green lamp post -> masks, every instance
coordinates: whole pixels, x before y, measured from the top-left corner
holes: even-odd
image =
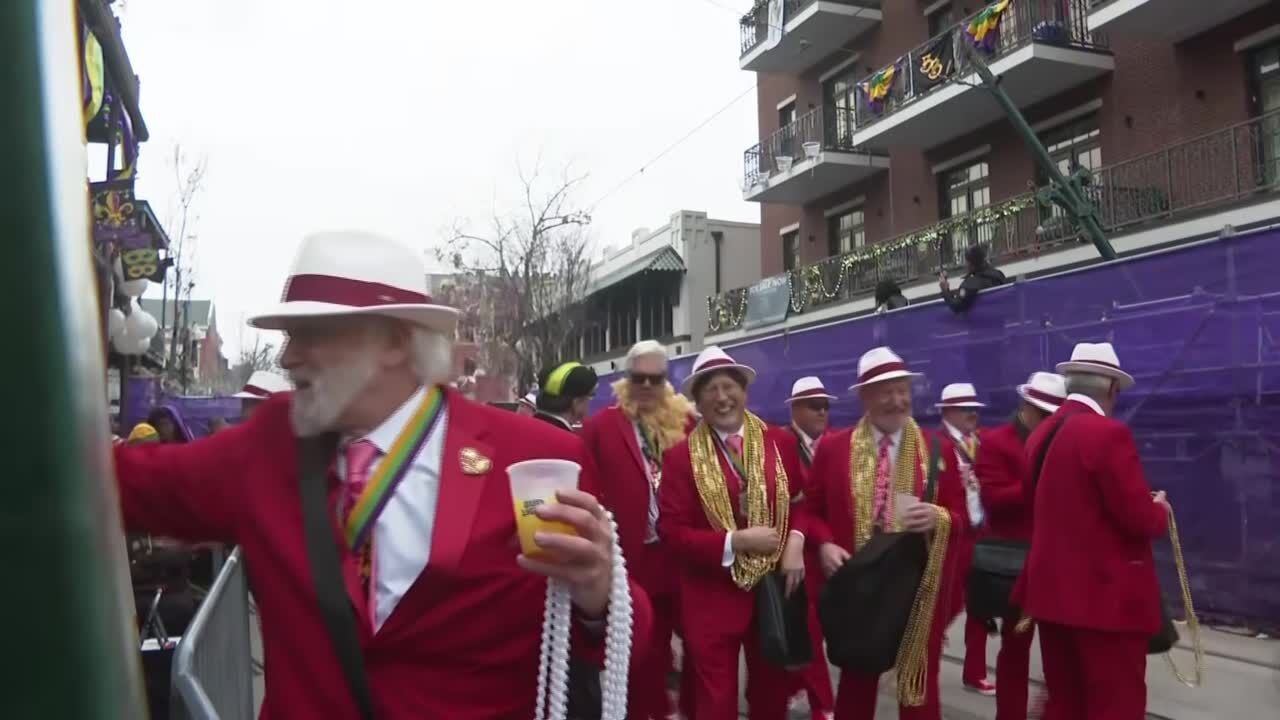
[[[100,321],[91,262],[74,3],[65,0],[5,0],[0,3],[0,87],[6,95],[0,117],[0,137],[4,138],[4,171],[0,176],[0,228],[6,244],[2,310],[10,341],[4,352],[7,379],[2,437],[4,444],[4,500],[0,505],[0,545],[8,588],[0,596],[0,617],[5,618],[3,659],[0,676],[4,678],[3,717],[49,720],[135,720],[146,717],[120,513],[110,458]]]

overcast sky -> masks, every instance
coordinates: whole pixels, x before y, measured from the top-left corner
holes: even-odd
[[[196,202],[198,244],[195,296],[215,299],[227,356],[236,359],[244,316],[276,299],[299,240],[308,231],[351,227],[380,231],[427,252],[458,217],[481,223],[495,211],[512,207],[517,158],[529,164],[539,155],[552,175],[566,165],[589,176],[576,199],[588,207],[672,143],[754,84],[754,75],[738,69],[738,19],[751,0],[585,0],[420,2],[407,0],[118,0],[126,45],[142,85],[141,104],[151,136],[139,160],[138,194],[164,214],[177,193],[171,157],[175,143],[209,163],[203,192]],[[704,210],[721,219],[758,221],[758,206],[741,201],[742,152],[756,140],[755,94],[753,89],[709,125],[599,204],[592,215],[595,241],[603,245],[621,245],[636,227],[660,227],[676,209]]]

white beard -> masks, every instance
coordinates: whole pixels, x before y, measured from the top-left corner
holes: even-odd
[[[301,378],[310,381],[310,385],[304,390],[295,391],[292,396],[290,410],[291,421],[295,432],[299,437],[312,437],[334,429],[341,415],[367,386],[377,373],[376,359],[362,355],[345,365],[333,367],[320,372],[309,378]],[[298,374],[290,374],[296,385],[299,379]]]

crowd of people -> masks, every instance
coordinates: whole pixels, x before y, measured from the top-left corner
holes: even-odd
[[[425,291],[425,269],[414,253],[373,234],[329,233],[306,238],[280,305],[249,322],[289,336],[281,359],[295,390],[268,392],[247,421],[195,443],[120,445],[115,458],[127,527],[193,542],[218,541],[242,546],[261,621],[268,683],[262,718],[600,718],[600,698],[622,689],[596,680],[606,649],[629,637],[628,719],[734,720],[743,691],[753,720],[783,720],[795,696],[805,694],[814,719],[868,720],[875,715],[882,671],[896,669],[900,718],[941,720],[939,668],[946,630],[965,610],[972,566],[992,537],[1020,547],[1026,562],[1001,614],[965,617],[964,686],[995,699],[997,720],[1026,719],[1031,638],[1040,634],[1050,720],[1138,720],[1144,716],[1146,639],[1159,628],[1162,612],[1149,541],[1166,530],[1167,500],[1147,488],[1130,431],[1111,415],[1118,392],[1132,384],[1109,344],[1082,344],[1052,373],[1038,370],[1017,390],[1022,402],[1007,425],[979,428],[979,392],[968,382],[947,384],[937,401],[942,424],[925,428],[913,417],[916,372],[887,346],[862,352],[852,388],[864,414],[852,428],[830,427],[830,403],[843,401],[816,376],[794,380],[786,425],[772,426],[747,408],[757,371],[715,346],[704,349],[677,388],[662,344],[643,340],[628,352],[609,408],[589,414],[600,378],[578,361],[547,368],[514,413],[471,402],[447,385],[457,311],[431,302]],[[580,468],[578,488],[524,509],[568,532],[538,532],[536,555],[518,550],[506,468],[521,461],[565,459]],[[805,634],[808,662],[780,662],[766,588],[803,601],[801,626],[786,622],[781,632]],[[572,604],[570,663],[548,673],[549,579],[568,589]],[[844,591],[873,582],[909,589],[899,608],[881,604],[883,617],[847,617],[839,612]],[[887,663],[849,661],[848,641],[899,619],[902,627],[877,652]],[[993,632],[1001,641],[994,684],[986,674],[986,643]],[[824,646],[833,647],[840,634],[839,679],[834,689]],[[682,649],[678,682],[672,688],[674,637]],[[739,655],[746,657],[746,688],[739,688]]]

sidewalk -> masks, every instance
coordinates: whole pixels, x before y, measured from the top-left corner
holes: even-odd
[[[1260,639],[1202,628],[1205,668],[1202,688],[1187,688],[1174,677],[1165,658],[1160,656],[1149,656],[1147,672],[1148,696],[1148,717],[1163,720],[1251,720],[1277,716],[1280,706],[1280,639]],[[950,627],[943,665],[944,705],[954,702],[967,709],[971,703],[956,696],[948,682],[948,665],[957,689],[964,648],[962,616]],[[1195,664],[1185,626],[1179,626],[1183,641],[1171,654],[1181,671],[1189,677]],[[1044,683],[1038,647],[1033,648],[1031,674],[1033,683]],[[995,662],[1000,643],[996,636],[987,642],[987,660],[993,681]],[[958,690],[962,695],[989,703],[986,718],[994,715],[994,700]]]

